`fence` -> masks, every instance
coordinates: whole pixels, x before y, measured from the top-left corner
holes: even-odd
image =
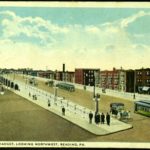
[[[77,117],[81,117],[82,119],[89,120],[89,114],[90,110],[94,115],[94,111],[84,107],[78,104],[71,101],[72,100],[67,100],[62,97],[54,96],[54,94],[50,93],[31,85],[23,83],[23,82],[17,80],[13,80],[14,83],[19,85],[19,91],[15,92],[19,95],[26,98],[35,103],[43,107],[44,108],[48,109],[48,103],[50,103],[50,108],[52,108],[56,110],[61,113],[62,109],[62,107],[65,107],[66,113],[68,112],[77,116]],[[11,80],[8,76],[7,79]],[[11,89],[10,87],[9,89]]]

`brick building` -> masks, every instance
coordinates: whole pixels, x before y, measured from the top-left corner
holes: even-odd
[[[72,71],[65,71],[67,72],[59,71],[55,71],[55,77],[54,75],[55,80],[57,80],[67,82],[74,82],[74,72]]]
[[[73,82],[74,84],[75,80],[75,72],[71,71],[66,71],[65,74],[64,80],[68,82]]]
[[[135,85],[135,71],[130,69],[131,70],[126,70],[126,92],[130,92],[133,93],[134,91],[135,86],[134,88]]]
[[[81,68],[76,68],[75,71],[75,83],[78,83],[79,84],[93,86],[95,83],[96,87],[99,83],[99,77],[100,69],[95,69]]]
[[[126,75],[125,71],[121,68],[122,69],[117,69],[113,68],[113,70],[105,70],[100,72],[100,87],[103,88],[114,89],[112,90],[126,91],[126,85],[125,87],[126,79]]]
[[[62,81],[63,79],[63,72],[62,71],[58,71],[56,70],[54,75],[54,79],[57,80]]]
[[[140,91],[139,90],[139,88],[143,88],[146,87],[144,88],[147,89],[147,90],[148,91],[150,87],[150,68],[144,68],[146,69],[142,68],[141,69],[137,69],[135,70],[136,74],[135,73],[136,81],[136,92]],[[145,90],[145,93],[146,91],[146,90]]]
[[[54,79],[54,72],[50,70],[46,71],[38,71],[37,74],[38,77],[46,78],[50,79]]]

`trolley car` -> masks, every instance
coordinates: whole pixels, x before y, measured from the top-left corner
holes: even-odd
[[[75,90],[75,86],[71,84],[65,83],[60,83],[56,84],[56,87],[67,90],[67,91],[74,92]]]
[[[135,107],[134,112],[137,113],[150,117],[150,101],[146,100],[139,100],[141,101],[137,101],[133,104],[135,104]]]

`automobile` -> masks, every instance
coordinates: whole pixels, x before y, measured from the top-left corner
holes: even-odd
[[[110,106],[110,112],[115,115],[119,114],[117,113],[122,111],[123,109],[124,111],[124,104],[122,103],[117,102],[115,103],[111,103]]]

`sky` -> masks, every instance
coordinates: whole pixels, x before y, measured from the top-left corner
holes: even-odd
[[[108,69],[109,70],[114,67],[119,68],[121,67],[125,69],[137,69],[142,67],[146,68],[150,68],[150,8],[111,8],[103,7],[105,8],[98,7],[94,8],[90,7],[64,7],[12,7],[0,6],[0,68],[25,68],[57,70],[62,70],[62,64],[66,63],[66,70],[72,71],[76,68],[99,68],[102,70]]]

